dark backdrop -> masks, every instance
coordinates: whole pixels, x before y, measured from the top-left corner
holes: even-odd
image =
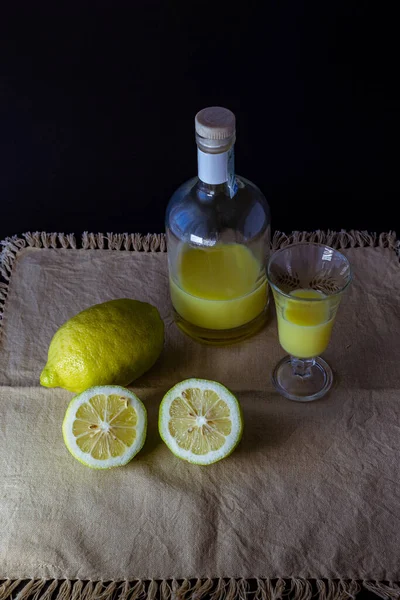
[[[194,114],[207,105],[226,105],[237,115],[236,171],[258,183],[270,201],[275,229],[358,228],[376,231],[396,228],[395,209],[399,191],[398,160],[398,100],[394,93],[398,77],[396,20],[382,4],[362,2],[242,1],[237,5],[218,2],[117,1],[73,2],[3,2],[1,10],[0,97],[1,118],[0,139],[0,237],[28,230],[69,231],[162,231],[166,203],[173,190],[196,172]]]

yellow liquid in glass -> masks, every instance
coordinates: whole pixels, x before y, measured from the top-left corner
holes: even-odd
[[[222,244],[208,249],[188,248],[182,252],[178,269],[179,284],[170,276],[170,290],[172,302],[174,307],[181,317],[190,323],[202,328],[216,330],[226,330],[239,327],[253,320],[265,309],[267,300],[267,285],[265,277],[259,282],[261,269],[260,264],[248,248],[239,244]]]
[[[329,342],[334,319],[329,319],[329,301],[313,302],[300,302],[293,300],[287,299],[282,310],[278,310],[278,330],[280,343],[284,350],[294,357],[303,358],[312,358],[324,352]],[[290,293],[291,296],[304,299],[315,299],[328,298],[321,292],[310,289],[299,289]]]

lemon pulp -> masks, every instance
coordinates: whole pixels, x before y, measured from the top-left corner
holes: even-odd
[[[216,382],[197,379],[190,379],[182,382],[170,390],[164,397],[160,407],[159,424],[160,435],[172,452],[177,456],[195,464],[210,464],[228,456],[234,449],[239,442],[242,434],[243,426],[240,406],[236,398],[227,388]]]
[[[126,464],[141,448],[145,440],[147,419],[145,408],[137,397],[131,392],[117,386],[104,386],[90,389],[76,397],[72,400],[66,414],[63,425],[63,433],[65,442],[72,455],[86,465],[96,468],[106,468]]]

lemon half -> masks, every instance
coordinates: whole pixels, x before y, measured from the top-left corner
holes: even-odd
[[[238,400],[227,388],[217,382],[199,379],[188,379],[178,384],[168,391],[161,402],[159,414],[159,431],[162,438],[171,451],[178,457],[195,464],[206,465],[216,462],[228,456],[235,448],[241,439],[243,428],[242,412]]]
[[[86,466],[97,469],[107,469],[113,467],[125,465],[139,452],[143,445],[146,437],[147,421],[147,415],[145,407],[136,395],[130,391],[119,386],[99,386],[90,388],[72,399],[66,412],[62,427],[64,440],[68,449],[75,458]]]

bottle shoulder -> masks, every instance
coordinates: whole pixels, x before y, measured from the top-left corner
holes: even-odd
[[[242,195],[249,199],[253,204],[258,203],[263,206],[265,211],[270,219],[270,208],[267,199],[264,194],[257,185],[250,180],[242,176],[234,176],[237,184],[237,195]]]
[[[234,189],[229,189],[227,185],[214,189],[204,185],[196,176],[184,183],[174,192],[167,207],[166,220],[166,229],[172,231],[179,239],[188,239],[192,235],[216,241],[223,238],[225,231],[236,232],[238,239],[245,240],[252,239],[270,228],[270,211],[268,203],[263,193],[253,182],[241,176],[235,176]]]

